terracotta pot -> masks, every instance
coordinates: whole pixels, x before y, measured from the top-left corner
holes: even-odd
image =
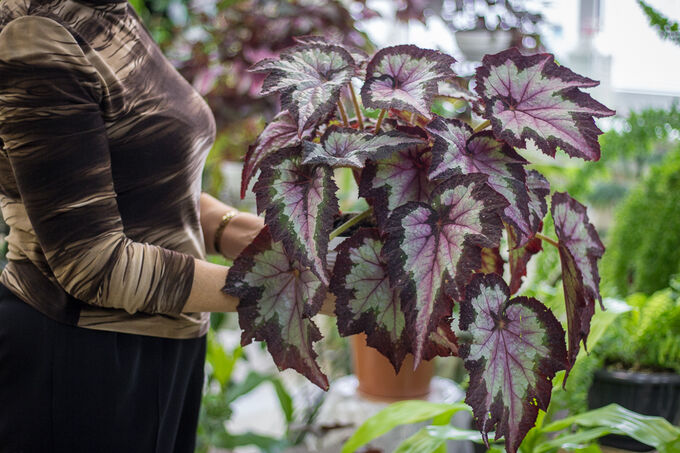
[[[416,370],[413,370],[413,358],[411,354],[407,355],[398,374],[395,374],[394,369],[389,361],[375,349],[366,345],[366,338],[364,334],[351,336],[352,353],[354,373],[359,381],[358,391],[362,396],[373,400],[391,402],[410,399],[425,399],[430,391],[430,383],[434,373],[434,361],[423,361]]]

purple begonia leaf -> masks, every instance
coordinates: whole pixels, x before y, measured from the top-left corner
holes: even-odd
[[[481,265],[480,272],[485,273],[496,273],[502,276],[504,271],[504,261],[500,253],[500,249],[498,246],[494,248],[482,248],[481,253]]]
[[[600,279],[597,264],[604,252],[604,247],[594,227],[589,221],[585,207],[565,193],[556,192],[552,197],[551,211],[558,240],[567,317],[570,369],[579,353],[581,339],[586,348],[586,342],[590,329],[590,322],[595,310],[595,301],[601,301],[599,286]]]
[[[261,169],[261,174],[254,188],[256,195],[258,214],[266,210],[265,221],[270,226],[272,237],[277,241],[282,241],[289,254],[304,265],[309,266],[324,284],[328,284],[327,265],[328,238],[333,224],[333,217],[338,211],[337,187],[332,179],[332,171],[329,167],[303,165],[299,147],[282,150],[264,160]]]
[[[254,145],[250,146],[246,155],[242,173],[241,190],[241,198],[244,198],[250,181],[264,159],[272,153],[284,148],[298,146],[301,142],[301,138],[305,138],[311,136],[314,127],[303,130],[300,138],[298,135],[297,125],[292,115],[286,109],[277,115],[265,128],[259,136]]]
[[[366,80],[361,91],[363,105],[368,108],[381,109],[395,109],[416,112],[428,118],[431,117],[431,103],[433,98],[437,93],[437,81],[455,77],[451,65],[455,63],[455,59],[438,51],[422,49],[412,45],[400,45],[385,48],[376,53],[368,64],[366,71]]]
[[[391,287],[384,262],[381,256],[383,246],[378,229],[360,229],[351,237],[347,239],[337,248],[338,254],[330,286],[332,293],[336,295],[336,308],[338,331],[344,336],[365,332],[367,336],[367,344],[376,349],[389,359],[397,373],[405,356],[410,350],[410,346],[404,312],[402,311],[399,291]]]
[[[382,228],[393,210],[411,201],[428,202],[431,191],[436,186],[427,179],[427,170],[430,160],[430,151],[423,151],[415,147],[404,150],[398,151],[389,157],[376,161],[367,161],[359,183],[359,195],[367,199],[373,208],[378,225]]]
[[[530,238],[524,245],[519,245],[520,238],[520,234],[514,226],[508,224],[506,227],[508,234],[509,262],[510,266],[510,283],[509,287],[511,295],[517,293],[521,287],[523,278],[526,274],[527,268],[527,264],[533,255],[539,253],[542,249],[542,241],[535,237]]]
[[[239,256],[230,269],[223,292],[239,298],[238,312],[240,326],[242,330],[241,344],[245,346],[253,340],[267,342],[268,349],[279,369],[293,368],[324,390],[328,390],[328,381],[316,362],[317,355],[313,348],[313,343],[321,339],[320,331],[310,318],[317,313],[323,302],[327,287],[310,271],[291,258],[285,251],[281,242],[273,242],[266,226],[254,240]]]
[[[263,82],[262,95],[281,92],[282,108],[289,110],[297,121],[298,133],[301,137],[304,130],[317,124],[334,111],[342,89],[351,79],[355,70],[355,64],[350,54],[339,46],[315,44],[311,45],[299,45],[283,51],[278,59],[266,59],[259,62],[249,69],[254,72],[269,73]]]
[[[488,446],[488,433],[495,429],[496,441],[504,435],[506,448],[509,453],[515,453],[526,434],[533,427],[539,409],[546,410],[550,401],[552,389],[552,379],[556,373],[566,367],[566,351],[563,329],[550,310],[534,298],[520,297],[510,300],[509,289],[501,277],[495,274],[476,274],[466,289],[466,295],[460,306],[459,337],[460,355],[470,375],[470,383],[465,401],[472,407],[476,425]]]
[[[535,170],[531,170],[527,172],[526,181],[529,197],[529,204],[531,231],[535,233],[541,230],[543,220],[548,210],[547,197],[550,193],[550,184],[542,174]]]
[[[298,44],[317,45],[327,45],[331,44],[345,49],[352,57],[356,65],[359,72],[355,74],[358,78],[362,70],[368,62],[369,56],[366,52],[356,46],[346,45],[331,37],[330,40],[328,37],[316,35],[306,35],[304,36],[298,36],[293,38]]]
[[[495,135],[514,147],[526,147],[526,140],[531,139],[539,149],[547,155],[554,156],[558,146],[571,156],[591,160],[599,160],[600,148],[597,138],[602,132],[595,124],[593,117],[607,117],[616,113],[578,89],[593,87],[600,83],[577,74],[565,67],[555,63],[551,54],[522,55],[517,49],[513,48],[483,58],[482,65],[476,71],[476,91],[483,98],[485,105],[484,117],[490,121]]]
[[[459,120],[436,117],[427,127],[428,132],[435,138],[432,153],[432,162],[429,173],[430,180],[441,180],[456,174],[480,173],[488,176],[488,184],[497,192],[507,199],[509,203],[504,212],[504,220],[515,225],[528,237],[532,234],[530,222],[529,198],[525,181],[526,175],[524,166],[527,162],[505,143],[497,141],[489,130],[474,134],[470,126]]]
[[[402,303],[406,316],[408,329],[411,333],[413,350],[416,364],[421,360],[426,341],[441,319],[451,314],[452,305],[446,296],[459,300],[462,290],[473,272],[481,267],[481,247],[498,247],[502,229],[501,214],[508,202],[488,186],[484,175],[473,174],[455,176],[433,189],[429,203],[411,202],[396,209],[388,219],[386,229],[387,237],[383,251],[392,285],[401,290]]]
[[[405,134],[396,130],[377,134],[365,131],[360,131],[350,128],[343,128],[332,126],[326,130],[319,144],[308,141],[304,142],[304,164],[322,164],[334,167],[349,167],[362,169],[367,158],[374,160],[383,158],[397,151],[424,143],[422,139]]]

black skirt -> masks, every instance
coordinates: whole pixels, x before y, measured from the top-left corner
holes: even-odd
[[[0,284],[0,453],[7,453],[152,452],[161,453],[194,451],[204,373],[205,337],[187,340],[169,339],[80,328],[59,323],[47,317],[20,300],[5,287]]]

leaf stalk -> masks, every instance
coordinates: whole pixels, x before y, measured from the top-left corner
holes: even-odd
[[[374,132],[376,135],[379,132],[386,113],[387,111],[387,109],[382,109],[377,120],[377,121]]]
[[[537,238],[548,243],[549,243],[559,249],[559,243],[556,241],[540,233],[536,233],[535,236]]]
[[[343,224],[338,227],[330,233],[329,240],[331,240],[338,236],[353,226],[358,224],[372,215],[372,208],[369,207],[368,209],[351,218]]]
[[[364,129],[364,125],[362,116],[357,97],[355,91],[351,82],[349,84],[349,89],[355,112],[355,113],[360,131]]]
[[[481,131],[487,128],[487,127],[491,125],[490,120],[486,120],[480,124],[476,127],[474,128],[473,133],[476,133]]]
[[[345,110],[342,100],[339,99],[337,103],[337,105],[339,110],[345,127],[349,127],[349,123],[346,111]]]

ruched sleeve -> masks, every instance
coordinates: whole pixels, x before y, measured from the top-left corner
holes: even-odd
[[[106,129],[99,105],[105,85],[76,38],[62,25],[46,17],[26,16],[11,21],[0,33],[0,135],[14,175],[18,192],[37,239],[55,278],[67,293],[88,304],[122,309],[132,312],[179,314],[187,300],[193,280],[194,257],[149,244],[136,242],[126,236],[117,203]]]

